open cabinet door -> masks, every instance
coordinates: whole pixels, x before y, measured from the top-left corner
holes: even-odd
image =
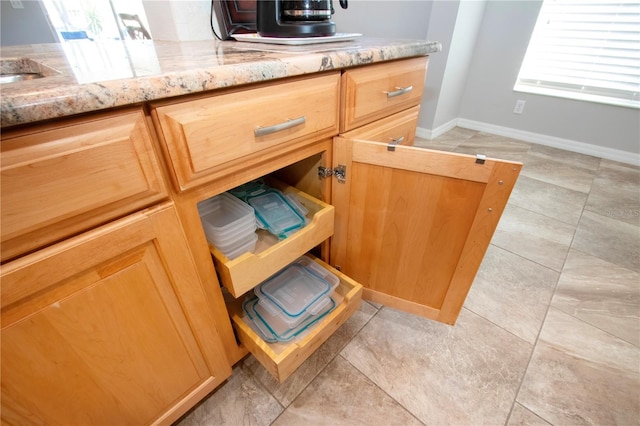
[[[486,251],[522,166],[518,163],[436,151],[407,146],[398,146],[391,150],[383,143],[337,137],[334,141],[333,167],[345,166],[345,179],[332,182],[332,202],[336,210],[334,235],[332,239],[330,263],[364,286],[363,298],[449,324],[454,324]]]

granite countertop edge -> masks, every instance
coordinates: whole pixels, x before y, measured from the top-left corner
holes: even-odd
[[[0,124],[2,128],[79,114],[104,110],[229,87],[272,80],[405,58],[428,55],[442,50],[439,42],[417,41],[406,41],[365,47],[359,46],[306,53],[272,56],[260,54],[260,45],[252,54],[255,58],[236,63],[199,67],[144,76],[87,83],[63,83],[43,88],[37,85],[24,85],[24,90],[0,90]],[[15,87],[21,83],[12,83]]]

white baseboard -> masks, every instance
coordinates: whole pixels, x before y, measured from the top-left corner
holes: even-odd
[[[435,138],[445,133],[454,128],[458,125],[458,119],[454,119],[432,130],[431,129],[419,128],[416,129],[416,136],[426,139],[430,140]]]
[[[507,137],[524,141],[552,147],[620,162],[636,166],[640,166],[640,154],[594,145],[562,138],[495,125],[461,118],[457,118],[433,130],[418,128],[415,135],[428,139],[432,139],[457,126],[460,127]]]

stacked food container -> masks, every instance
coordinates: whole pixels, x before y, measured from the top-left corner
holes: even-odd
[[[232,190],[230,192],[254,208],[259,227],[266,230],[280,239],[284,239],[306,225],[305,215],[309,212],[304,207],[295,197],[286,195],[277,189],[268,186],[262,179],[250,182]]]
[[[208,242],[216,247],[231,260],[248,251],[254,251],[258,237],[256,233],[257,228],[265,230],[280,239],[284,239],[306,225],[306,215],[309,211],[292,195],[285,195],[279,190],[268,186],[260,179],[198,203],[198,210]]]
[[[233,259],[245,252],[254,250],[258,237],[255,232],[257,228],[254,209],[250,206],[228,193],[223,193],[198,203],[198,210],[208,242],[214,245],[230,259]]]
[[[270,278],[259,285],[254,290],[255,296],[244,300],[243,309],[248,323],[266,342],[287,342],[301,335],[329,313],[337,305],[332,297],[335,289],[339,284],[339,278],[308,257],[303,256]]]

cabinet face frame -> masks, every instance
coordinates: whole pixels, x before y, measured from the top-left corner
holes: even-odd
[[[454,324],[489,244],[521,168],[521,163],[489,159],[479,162],[473,156],[435,151],[420,148],[400,146],[391,152],[384,143],[336,137],[334,141],[333,165],[346,165],[347,175],[345,184],[333,182],[332,203],[336,209],[336,225],[331,244],[331,264],[363,285],[366,299],[449,324]]]
[[[4,368],[2,382],[2,423],[18,424],[37,419],[44,423],[171,423],[228,377],[231,371],[213,322],[213,318],[173,206],[165,204],[133,215],[4,265],[2,269],[2,362]],[[168,354],[176,354],[167,363]]]

